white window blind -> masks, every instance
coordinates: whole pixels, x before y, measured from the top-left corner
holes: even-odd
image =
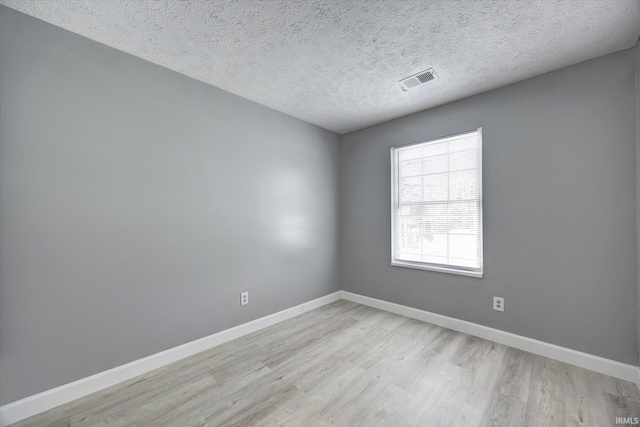
[[[482,254],[481,128],[473,131],[427,142],[392,148],[392,265],[420,268],[481,277],[483,269]]]

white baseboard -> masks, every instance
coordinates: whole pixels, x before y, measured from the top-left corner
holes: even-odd
[[[638,366],[631,365],[544,342],[466,321],[426,311],[344,291],[341,292],[343,299],[415,319],[430,323],[502,344],[573,365],[636,383],[640,388],[640,370]]]
[[[8,425],[106,388],[219,345],[291,318],[340,299],[343,294],[339,291],[299,305],[243,324],[185,344],[146,357],[126,364],[43,392],[0,407],[0,426]]]

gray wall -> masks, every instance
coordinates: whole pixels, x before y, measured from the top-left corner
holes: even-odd
[[[0,404],[5,404],[339,290],[336,273],[338,145],[338,135],[0,6],[0,320]],[[250,291],[250,305],[239,307],[239,292]]]
[[[635,48],[636,62],[636,76],[635,80],[636,106],[636,175],[637,180],[636,185],[636,190],[638,207],[637,218],[637,226],[638,268],[640,269],[640,43],[637,43]],[[638,341],[638,359],[640,365],[640,271],[638,273],[638,323],[637,327]]]
[[[636,148],[635,52],[626,50],[469,98],[342,136],[341,141],[341,249],[341,283],[344,290],[461,319],[627,363],[637,364],[637,349]],[[390,147],[460,132],[483,126],[483,170],[485,275],[482,279],[390,266]],[[505,297],[505,313],[491,310],[493,295]],[[407,96],[428,96],[428,87],[421,93]]]

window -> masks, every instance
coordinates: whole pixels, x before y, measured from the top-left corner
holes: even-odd
[[[392,265],[481,277],[483,273],[482,244],[482,193],[481,160],[482,128],[472,131],[426,142],[391,148],[392,174]]]

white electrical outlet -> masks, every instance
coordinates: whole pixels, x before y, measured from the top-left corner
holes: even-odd
[[[500,297],[495,297],[494,295],[493,300],[493,308],[494,310],[504,312],[504,298]]]
[[[247,292],[242,292],[240,295],[240,305],[247,305],[249,301],[249,293]]]

